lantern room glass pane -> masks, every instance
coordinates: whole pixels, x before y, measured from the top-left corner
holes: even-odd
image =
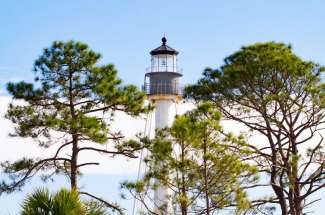
[[[176,67],[177,69],[176,62],[176,56],[172,55],[153,55],[151,61],[151,68],[152,72],[177,72]]]

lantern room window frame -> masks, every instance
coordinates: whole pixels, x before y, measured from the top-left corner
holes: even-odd
[[[178,61],[176,55],[168,54],[160,54],[158,55],[152,55],[151,58],[151,67],[150,71],[153,72],[179,72],[177,66]],[[163,63],[164,61],[164,65]],[[148,72],[148,69],[147,70]]]

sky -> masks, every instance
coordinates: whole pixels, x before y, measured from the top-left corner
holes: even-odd
[[[101,64],[113,63],[119,71],[119,75],[125,83],[132,83],[140,87],[143,83],[145,68],[150,66],[150,59],[149,52],[160,45],[162,36],[166,35],[168,44],[179,51],[179,67],[183,69],[184,76],[182,80],[184,84],[194,83],[201,75],[204,68],[209,67],[215,68],[221,65],[224,58],[243,46],[258,42],[274,41],[292,44],[294,52],[304,59],[314,61],[325,66],[325,2],[320,0],[305,1],[301,0],[275,0],[271,1],[251,0],[216,0],[206,1],[184,0],[147,1],[133,0],[116,1],[102,0],[58,0],[54,1],[46,0],[0,0],[0,112],[2,116],[10,99],[5,89],[6,83],[11,81],[15,82],[20,80],[33,81],[32,67],[35,60],[42,52],[43,48],[49,47],[54,40],[73,40],[85,42],[95,51],[102,54]],[[95,184],[96,179],[116,185],[124,178],[135,177],[137,164],[133,161],[126,163],[122,161],[99,170],[90,171],[85,178],[85,184]],[[18,150],[9,150],[8,143],[20,148],[19,143],[27,140],[9,140],[6,134],[11,126],[8,121],[0,118],[1,137],[1,151],[5,158],[13,158],[19,156]],[[8,197],[0,197],[0,214],[15,213],[18,209],[19,200],[23,197],[21,193]],[[127,119],[130,130],[135,127],[140,128],[143,122],[137,122]],[[316,215],[321,215],[321,211],[325,210],[324,204],[319,204],[316,208]],[[98,190],[102,184],[92,185],[92,190]],[[108,191],[118,195],[118,186],[116,189]],[[29,144],[26,148],[28,153]]]

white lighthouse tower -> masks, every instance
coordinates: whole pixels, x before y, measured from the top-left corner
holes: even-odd
[[[177,59],[178,51],[166,45],[167,40],[164,36],[162,39],[162,45],[150,52],[151,58],[151,66],[147,70],[145,77],[144,89],[150,101],[155,104],[155,128],[160,129],[171,126],[176,114],[176,105],[182,99],[181,94],[180,79],[182,75],[177,65]],[[158,187],[155,191],[154,196],[155,212],[162,214],[172,214],[169,195],[169,189],[166,187],[158,184]],[[167,210],[162,213],[157,211],[164,206]]]

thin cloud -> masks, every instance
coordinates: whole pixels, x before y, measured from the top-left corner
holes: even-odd
[[[47,155],[49,156],[55,152],[55,149],[49,148],[45,153],[44,149],[39,148],[35,142],[32,139],[28,138],[9,137],[8,134],[14,131],[14,124],[3,117],[11,100],[10,96],[0,96],[0,131],[1,129],[0,136],[0,157],[4,160],[15,160],[24,156],[28,156],[37,157]],[[81,162],[92,160],[96,160],[102,165],[96,166],[92,166],[83,170],[85,173],[96,174],[111,174],[116,175],[133,174],[137,173],[139,160],[135,159],[127,159],[124,157],[109,158],[103,155],[98,155],[98,153],[85,153],[81,155]],[[123,113],[118,112],[112,125],[112,130],[116,131],[120,131],[128,138],[134,138],[139,132],[143,132],[145,124],[144,119],[140,118],[133,118]],[[185,104],[181,104],[178,114],[181,114],[194,107],[193,105]],[[152,133],[154,129],[154,118],[152,118]]]
[[[0,71],[9,71],[10,69],[10,67],[2,66],[0,66]]]

